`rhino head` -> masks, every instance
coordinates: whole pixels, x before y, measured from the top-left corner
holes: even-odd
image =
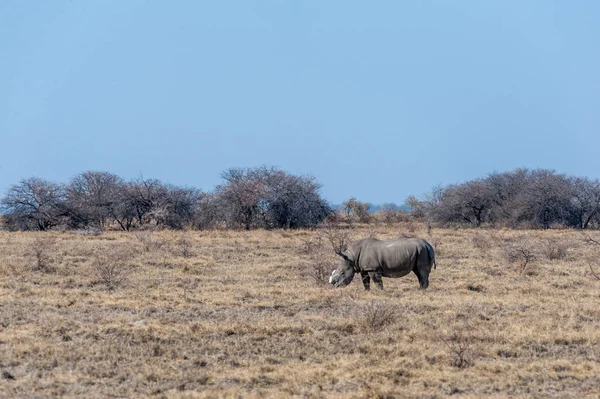
[[[356,268],[355,266],[355,262],[349,254],[339,251],[335,253],[341,257],[340,264],[337,269],[335,269],[329,279],[329,283],[336,287],[344,287],[348,285],[353,280],[355,273]]]

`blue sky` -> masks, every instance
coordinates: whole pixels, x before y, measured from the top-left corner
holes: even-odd
[[[600,2],[594,1],[265,1],[175,1],[107,0],[36,1],[3,0],[0,4],[0,194],[20,179],[35,176],[62,182],[85,170],[111,171],[127,179],[142,175],[212,191],[226,168],[266,165],[276,166],[293,173],[314,175],[323,185],[323,195],[336,204],[352,196],[374,203],[403,202],[409,194],[422,195],[438,184],[446,185],[518,167],[547,168],[574,175],[600,178],[600,50]]]

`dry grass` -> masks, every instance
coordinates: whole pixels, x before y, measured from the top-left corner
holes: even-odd
[[[568,231],[510,231],[442,230],[415,224],[372,228],[355,226],[351,233],[355,239],[375,233],[382,239],[409,233],[443,245],[427,291],[419,290],[416,276],[384,280],[385,290],[365,292],[358,277],[349,287],[337,290],[316,282],[305,265],[312,260],[302,248],[323,231],[182,232],[107,233],[88,235],[67,232],[44,234],[0,232],[0,397],[292,397],[507,397],[597,397],[600,380],[600,282],[590,276],[589,262],[597,258],[600,247],[586,244],[579,233]],[[526,274],[507,260],[505,249],[508,243],[529,242],[537,256],[527,266]],[[115,285],[101,281],[98,265],[113,265],[127,277]],[[564,245],[564,254],[549,253],[546,243],[550,241]]]

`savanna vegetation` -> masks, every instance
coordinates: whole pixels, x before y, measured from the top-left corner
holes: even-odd
[[[172,185],[142,177],[128,181],[108,172],[87,171],[74,176],[66,185],[37,178],[29,178],[11,186],[0,200],[0,213],[4,214],[2,227],[14,231],[65,229],[118,229],[126,231],[154,228],[182,230],[231,229],[291,229],[316,227],[328,217],[367,224],[374,219],[370,204],[353,197],[344,202],[338,212],[321,195],[321,185],[314,177],[294,175],[276,168],[259,167],[255,168],[232,168],[222,173],[222,183],[210,191]],[[420,198],[409,196],[402,208],[393,203],[383,204],[378,211],[379,219],[389,223],[404,221],[425,221],[436,226],[503,227],[525,229],[569,228],[586,229],[600,227],[600,180],[570,176],[550,170],[517,169],[509,172],[493,173],[486,177],[444,187],[435,187],[430,194]]]
[[[485,178],[477,179],[458,184],[436,188],[426,200],[420,201],[413,197],[409,198],[409,202],[415,210],[432,222],[443,225],[466,225],[476,227],[484,225],[499,227],[546,229],[554,227],[566,227],[579,229],[596,228],[600,225],[600,180],[581,177],[568,176],[551,170],[537,169],[538,170],[519,169],[508,172],[491,174]]]
[[[574,230],[441,229],[414,222],[342,224],[314,229],[103,232],[65,231],[0,233],[0,397],[420,397],[597,397],[600,377],[600,282],[592,273],[598,263],[599,237],[593,230],[586,236]],[[385,290],[365,292],[358,278],[345,289],[333,289],[325,282],[337,262],[330,243],[341,236],[386,238],[416,236],[425,238],[436,248],[438,267],[430,277],[430,288],[421,291],[414,276],[385,280]]]
[[[271,167],[224,171],[222,183],[209,193],[141,177],[128,182],[107,172],[83,172],[64,185],[32,177],[12,186],[1,200],[3,230],[0,235],[0,397],[442,397],[597,397],[600,384],[600,286],[599,181],[571,177],[544,170],[516,170],[434,190],[428,197],[408,197],[409,211],[387,203],[374,215],[368,204],[351,197],[336,211],[320,196],[320,185],[313,177],[297,176]],[[343,289],[334,289],[326,282],[337,263],[335,250],[350,240],[369,236],[379,238],[422,237],[434,246],[438,268],[430,275],[430,288],[421,291],[414,275],[384,280],[385,289],[365,292],[359,278]]]
[[[317,225],[331,213],[330,205],[320,196],[321,185],[312,177],[293,175],[275,168],[259,167],[255,168],[233,168],[222,173],[223,182],[211,192],[204,192],[195,188],[174,186],[155,179],[138,178],[128,182],[113,173],[90,171],[78,174],[67,184],[56,183],[39,178],[29,178],[11,186],[0,202],[0,211],[4,212],[3,225],[8,230],[32,230],[45,231],[55,229],[118,229],[127,231],[151,228],[182,229],[243,228],[304,228]]]

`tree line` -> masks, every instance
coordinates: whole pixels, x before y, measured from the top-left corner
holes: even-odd
[[[600,180],[571,176],[544,169],[518,169],[507,172],[493,173],[485,177],[443,187],[435,187],[430,195],[422,199],[411,196],[405,201],[411,211],[402,210],[393,204],[385,204],[375,216],[370,211],[370,205],[353,197],[344,202],[338,212],[320,195],[321,185],[311,176],[297,176],[276,168],[263,166],[256,168],[232,168],[221,173],[222,181],[211,193],[194,188],[177,186],[142,177],[127,181],[109,172],[86,171],[75,176],[65,185],[38,178],[29,178],[11,186],[0,200],[3,227],[10,230],[46,230],[54,228],[118,228],[126,231],[153,226],[175,229],[199,229],[222,228],[247,229],[304,228],[317,226],[327,218],[347,222],[369,223],[373,221],[394,222],[412,220],[420,220],[439,226],[460,225],[478,227],[484,225],[513,228],[536,228],[567,227],[583,229],[600,227]]]
[[[76,229],[117,227],[125,231],[153,226],[175,229],[193,228],[204,229],[219,227],[226,228],[298,228],[314,226],[324,220],[333,210],[320,194],[321,185],[311,176],[297,176],[275,168],[259,167],[255,168],[232,168],[222,173],[223,182],[212,192],[204,192],[198,189],[167,184],[156,179],[147,179],[141,176],[132,180],[125,180],[110,172],[87,171],[74,176],[66,185],[39,178],[29,178],[11,186],[0,200],[0,210],[3,214],[2,223],[8,230],[47,230],[60,227]]]
[[[535,228],[568,227],[580,229],[597,228],[600,224],[600,180],[583,177],[570,176],[545,169],[517,169],[509,172],[493,173],[484,178],[471,180],[464,183],[435,188],[429,197],[423,201],[410,196],[407,202],[412,208],[413,216],[426,219],[441,225],[464,225],[477,226],[488,225],[513,228]]]

